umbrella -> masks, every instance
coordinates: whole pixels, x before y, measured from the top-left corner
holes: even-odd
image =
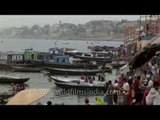
[[[28,90],[24,90],[19,92],[12,98],[11,98],[7,104],[8,105],[30,105],[35,102],[39,100],[48,94],[49,90],[50,89],[26,89]]]

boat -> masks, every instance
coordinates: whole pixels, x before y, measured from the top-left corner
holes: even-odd
[[[117,62],[113,61],[111,64],[113,68],[119,68],[125,65],[126,64],[128,63],[124,61],[121,61]]]
[[[109,52],[93,52],[91,53],[87,53],[80,55],[75,55],[74,58],[78,58],[92,61],[101,62],[111,62],[112,61],[112,57],[111,57]]]
[[[85,95],[90,94],[95,95],[99,94],[104,95],[107,90],[107,88],[105,84],[100,84],[102,83],[98,84],[91,84],[85,83],[87,84],[72,83],[66,83],[58,82],[54,82],[54,84],[58,87],[66,90],[70,90],[70,92],[72,92],[74,94],[80,94]],[[80,91],[75,91],[78,90]],[[95,92],[96,90],[96,94]]]
[[[50,79],[56,82],[67,83],[73,83],[71,82],[75,83],[73,82],[77,83],[81,83],[79,82],[84,81],[86,82],[86,77],[88,77],[87,81],[90,82],[88,81],[92,81],[94,83],[104,83],[102,84],[106,83],[104,79],[104,82],[101,82],[97,80],[99,79],[98,76],[88,76],[84,76],[84,79],[79,78],[82,76],[77,77],[79,76],[75,77],[76,76],[72,77],[70,75],[70,77],[56,76],[49,76]],[[92,78],[94,77],[94,79]]]
[[[49,76],[50,79],[55,81],[56,82],[68,83],[71,82],[79,82],[81,80],[77,78],[70,78],[66,77],[68,78],[64,77],[60,77],[54,76]]]
[[[3,92],[5,93],[0,93],[0,100],[8,99],[9,98],[15,95],[15,93],[11,92]]]
[[[48,67],[63,68],[82,68],[97,69],[98,67],[98,65],[91,64],[85,63],[70,63],[72,64],[66,63],[60,63],[46,62],[37,61],[33,64],[35,64],[35,66],[41,66]]]
[[[22,83],[26,82],[31,78],[18,77],[6,76],[2,75],[1,77],[0,75],[0,83],[10,83],[8,84],[13,83]]]
[[[104,71],[105,72],[112,72],[112,68],[114,67],[108,64],[104,65],[101,65],[97,68]]]
[[[37,68],[29,67],[23,67],[15,66],[11,66],[13,70],[13,71],[18,72],[41,72],[41,69]]]
[[[81,74],[86,75],[96,75],[98,73],[105,72],[103,70],[97,69],[67,69],[57,68],[49,67],[45,67],[43,68],[51,73],[49,74],[63,75],[67,74],[68,75],[83,75]]]
[[[12,92],[3,92],[5,93],[0,93],[0,105],[4,105],[9,101],[7,101],[9,98],[14,96],[15,94]]]
[[[23,64],[9,63],[0,63],[0,68],[3,69],[11,69],[12,67],[10,66],[14,66],[25,67],[33,67],[33,64]]]
[[[128,60],[124,58],[120,58],[122,59],[113,59],[111,64],[113,68],[119,68],[123,66],[128,63]]]

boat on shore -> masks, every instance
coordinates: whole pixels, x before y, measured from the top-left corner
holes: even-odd
[[[7,84],[14,83],[22,83],[26,82],[31,78],[18,77],[7,76],[1,75],[0,78],[0,83],[9,83]]]
[[[67,75],[65,74],[70,75],[83,75],[81,74],[86,75],[97,75],[95,74],[104,72],[104,70],[98,69],[67,69],[55,68],[49,67],[45,67],[43,68],[51,73],[49,74],[63,75]]]
[[[11,66],[13,70],[13,71],[18,72],[41,72],[41,69],[40,68],[26,67],[21,67],[15,66]]]

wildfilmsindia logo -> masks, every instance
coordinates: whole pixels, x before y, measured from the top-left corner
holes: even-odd
[[[88,89],[83,90],[79,90],[71,88],[69,89],[60,89],[56,90],[56,94],[57,96],[66,95],[64,96],[71,95],[103,95],[106,93],[102,90],[96,89],[92,90]]]

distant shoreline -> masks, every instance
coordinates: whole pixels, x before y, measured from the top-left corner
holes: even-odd
[[[55,39],[57,38],[49,39],[42,39],[30,38],[0,38],[1,42],[3,39],[5,40],[6,39],[10,39],[14,40],[18,39],[27,40],[31,39],[30,40],[34,39],[35,40],[58,40],[58,41],[62,40],[71,41],[69,40],[73,40],[77,41],[75,40],[80,41],[113,41],[122,42],[125,40],[123,39],[111,39],[113,40],[109,39],[97,38],[80,38],[82,39],[78,38],[79,39],[75,38],[67,39],[69,38],[65,39],[65,38],[60,39],[60,38]]]

